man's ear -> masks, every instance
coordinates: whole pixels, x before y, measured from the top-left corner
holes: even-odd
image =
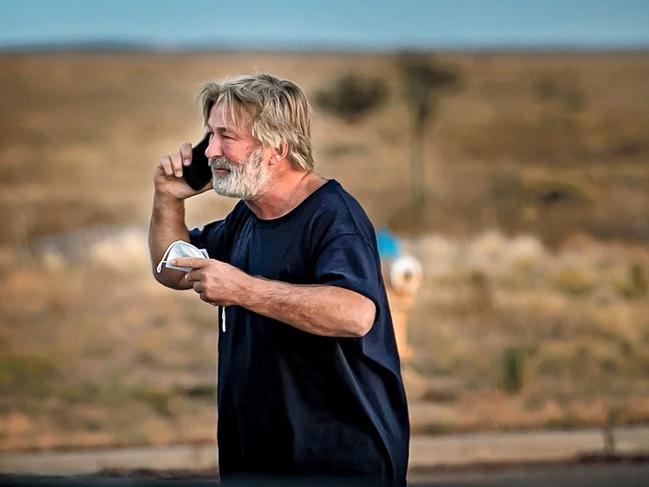
[[[277,147],[273,148],[273,154],[272,158],[274,161],[276,163],[282,160],[287,157],[288,151],[288,144],[285,142],[281,142]]]

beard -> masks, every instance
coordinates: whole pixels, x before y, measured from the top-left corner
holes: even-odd
[[[246,161],[238,163],[233,163],[224,157],[216,159],[209,159],[209,165],[211,169],[220,168],[227,169],[229,172],[225,175],[218,175],[213,173],[212,181],[214,191],[218,194],[224,196],[240,198],[246,200],[253,200],[260,196],[263,188],[270,181],[270,173],[267,167],[261,164],[263,159],[263,149],[260,147],[249,155]]]

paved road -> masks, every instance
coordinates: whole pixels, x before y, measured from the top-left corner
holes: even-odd
[[[569,460],[588,454],[604,453],[604,442],[601,430],[589,429],[574,431],[501,432],[474,433],[439,436],[414,436],[411,440],[409,467],[414,471],[433,467],[512,463]],[[20,452],[0,454],[0,473],[55,475],[70,476],[92,474],[108,469],[204,470],[217,467],[217,453],[214,445],[173,445],[164,447],[136,447],[111,450],[89,450],[54,452]],[[615,451],[625,455],[642,452],[649,455],[649,425],[615,429]]]
[[[604,453],[604,442],[601,430],[523,432],[458,434],[445,436],[414,436],[411,443],[409,481],[412,486],[461,487],[541,487],[605,487],[621,485],[627,487],[649,487],[649,425],[615,429],[615,451],[628,458],[635,453],[646,461],[633,463],[582,464],[569,462],[589,454],[600,455]],[[166,447],[144,448],[127,448],[116,450],[85,450],[73,452],[21,452],[0,454],[0,486],[19,486],[34,485],[63,487],[83,485],[124,486],[162,486],[166,485],[217,486],[217,482],[208,476],[198,477],[193,472],[216,470],[217,453],[214,445],[175,445]],[[105,470],[135,472],[140,469],[188,471],[192,478],[174,476],[172,480],[161,480],[160,475],[149,478],[126,475],[111,478],[97,473]],[[34,474],[49,475],[49,477],[29,477]],[[553,462],[541,466],[538,462]]]
[[[410,475],[409,485],[413,487],[588,487],[645,487],[649,486],[649,463],[629,463],[627,464],[603,464],[530,467],[512,467],[484,470],[473,470],[446,472],[432,472],[422,475]],[[165,487],[169,486],[208,487],[216,487],[220,484],[215,480],[199,478],[160,479],[156,480],[133,477],[105,477],[99,476],[55,477],[42,477],[6,476],[0,475],[0,485],[8,487],[23,487],[34,485],[45,487],[73,487],[85,485],[94,485],[108,487]]]
[[[520,468],[513,467],[486,471],[472,471],[445,473],[432,473],[425,475],[410,475],[408,485],[426,487],[601,487],[649,487],[649,463],[639,463],[637,464],[615,464],[551,466]]]

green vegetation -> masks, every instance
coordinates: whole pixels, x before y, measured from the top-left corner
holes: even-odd
[[[193,398],[205,400],[214,400],[216,397],[216,384],[201,384],[183,389],[182,388],[180,392],[188,397]]]
[[[521,391],[524,385],[525,377],[526,354],[525,350],[519,347],[510,347],[503,352],[502,359],[502,368],[503,372],[502,381],[502,386],[504,390],[510,393],[517,393]]]
[[[649,280],[647,277],[645,269],[639,264],[635,263],[629,266],[629,284],[623,291],[625,295],[630,298],[637,298],[646,296],[649,286]]]
[[[48,390],[48,381],[55,377],[56,373],[56,369],[50,361],[42,357],[34,356],[23,356],[7,355],[5,356],[0,356],[0,394],[7,394],[12,391],[21,390],[29,394],[41,394]]]
[[[389,95],[389,89],[385,81],[379,78],[363,78],[357,75],[349,74],[338,79],[328,90],[320,90],[315,93],[314,100],[316,105],[322,109],[350,123],[357,123],[368,114],[377,110],[386,103]]]

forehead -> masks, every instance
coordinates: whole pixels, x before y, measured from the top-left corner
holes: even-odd
[[[224,104],[221,102],[213,105],[209,113],[207,124],[214,129],[224,129],[242,135],[251,135],[251,128],[250,117],[246,115],[248,114],[236,112],[238,111],[230,112],[224,108]]]

